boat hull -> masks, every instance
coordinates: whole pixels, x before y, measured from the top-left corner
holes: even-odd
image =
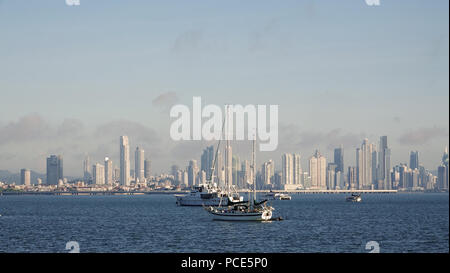
[[[220,212],[209,209],[208,212],[212,218],[213,220],[224,221],[270,221],[272,218],[272,211],[268,210],[266,210],[262,212],[248,213],[230,212]]]
[[[176,196],[176,201],[177,205],[182,206],[204,206],[202,205],[208,206],[212,206],[227,205],[228,201],[224,198],[215,198],[207,199],[197,198],[182,196]]]

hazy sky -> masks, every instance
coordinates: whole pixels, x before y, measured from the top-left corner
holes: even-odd
[[[118,163],[120,134],[130,136],[132,159],[136,145],[143,146],[153,163],[154,172],[167,171],[173,162],[184,167],[190,158],[198,159],[205,142],[172,142],[169,137],[169,108],[174,103],[192,104],[192,96],[202,96],[204,103],[225,104],[279,104],[280,142],[277,152],[257,154],[260,161],[272,158],[279,169],[283,151],[302,154],[304,168],[314,149],[318,148],[330,160],[334,146],[344,144],[346,165],[355,163],[355,148],[367,137],[376,144],[380,135],[387,135],[392,152],[392,165],[409,161],[409,150],[419,150],[421,163],[431,169],[435,169],[448,142],[449,102],[449,4],[448,0],[420,1],[382,0],[379,7],[367,7],[364,0],[328,1],[221,0],[139,1],[81,0],[81,6],[67,6],[64,0],[40,1],[0,0],[0,170],[18,171],[24,167],[45,173],[45,158],[50,154],[63,154],[66,175],[81,176],[83,155],[90,154],[93,163],[108,156]],[[236,152],[249,159],[248,143],[234,147]]]

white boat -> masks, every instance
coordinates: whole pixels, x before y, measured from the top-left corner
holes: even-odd
[[[267,204],[267,200],[260,202],[256,202],[256,195],[255,176],[253,176],[253,198],[250,198],[250,193],[248,202],[241,202],[233,203],[223,207],[221,206],[204,206],[204,208],[214,220],[233,221],[268,221],[272,219],[272,211],[275,209]],[[253,140],[252,167],[253,173],[255,173],[255,140]]]
[[[292,199],[290,195],[286,194],[279,193],[275,195],[275,199],[280,200],[290,200]]]
[[[291,196],[287,194],[280,193],[276,193],[271,191],[264,196],[264,197],[269,200],[291,200]]]
[[[352,194],[351,196],[346,198],[346,201],[349,202],[360,202],[362,201],[361,194]]]
[[[216,185],[210,186],[210,184],[202,184],[204,185],[195,186],[191,192],[187,194],[183,195],[175,195],[176,199],[176,204],[180,206],[203,206],[201,205],[212,206],[227,205],[235,202],[239,202],[243,201],[243,197],[242,197],[237,194],[227,194],[219,189]]]
[[[253,206],[249,206],[243,203],[239,204],[234,204],[230,206],[224,207],[218,207],[210,206],[204,208],[207,210],[214,220],[231,221],[268,221],[272,219],[272,212],[274,209],[270,206],[266,205],[264,200],[264,204],[257,205]]]

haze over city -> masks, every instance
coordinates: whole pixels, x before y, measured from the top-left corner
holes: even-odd
[[[345,165],[355,165],[355,150],[365,138],[376,144],[381,136],[387,135],[391,154],[391,165],[408,162],[411,150],[419,150],[421,163],[428,169],[435,170],[440,163],[444,147],[448,145],[449,100],[448,69],[448,1],[383,1],[379,7],[369,7],[362,1],[317,2],[313,1],[285,1],[281,4],[270,1],[225,1],[221,2],[145,1],[124,2],[106,1],[83,1],[79,7],[69,7],[62,1],[0,1],[0,61],[0,85],[2,104],[0,111],[0,169],[18,173],[23,167],[45,174],[46,158],[51,154],[63,154],[65,175],[82,177],[82,161],[87,154],[93,162],[102,162],[106,156],[119,163],[118,136],[128,134],[132,152],[136,146],[143,147],[152,162],[152,173],[169,172],[171,165],[185,166],[190,159],[199,159],[204,147],[213,144],[200,141],[176,142],[169,137],[169,108],[178,102],[190,106],[193,96],[201,96],[204,104],[279,104],[279,145],[275,152],[258,154],[258,162],[273,159],[279,170],[283,153],[299,153],[302,157],[302,165],[307,167],[307,160],[317,149],[331,160],[334,148],[342,144],[345,152]],[[249,159],[249,142],[233,143],[233,153]]]

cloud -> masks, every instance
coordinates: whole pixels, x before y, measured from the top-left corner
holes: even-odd
[[[310,131],[302,130],[297,126],[290,124],[280,124],[280,137],[279,146],[280,150],[284,151],[309,150],[321,147],[331,151],[342,144],[345,147],[357,147],[365,136],[363,133],[358,134],[352,133],[343,133],[341,128],[337,128],[326,132],[316,131]]]
[[[122,135],[127,135],[132,142],[138,145],[146,144],[151,145],[159,144],[162,140],[156,130],[153,129],[136,122],[123,120],[118,121],[114,121],[107,123],[98,126],[94,134],[97,137],[103,137],[110,140],[117,142],[117,146],[119,142],[119,137]]]
[[[77,136],[81,134],[83,132],[84,126],[82,122],[76,119],[65,119],[62,123],[56,130],[57,135],[62,137],[73,136]]]
[[[410,130],[401,135],[398,139],[398,142],[402,145],[422,145],[427,143],[434,139],[443,137],[447,137],[448,139],[449,134],[447,129],[443,128],[441,128],[434,126],[436,127],[428,128],[421,128],[414,130]]]
[[[33,113],[20,118],[17,122],[11,122],[4,126],[0,128],[0,145],[1,145],[13,142],[17,142],[30,141],[42,139],[49,136],[49,132],[51,129],[49,125],[39,114]]]
[[[153,98],[152,104],[153,106],[160,107],[165,109],[170,107],[176,103],[178,102],[178,97],[176,93],[174,92],[167,92],[161,94],[154,99]]]

